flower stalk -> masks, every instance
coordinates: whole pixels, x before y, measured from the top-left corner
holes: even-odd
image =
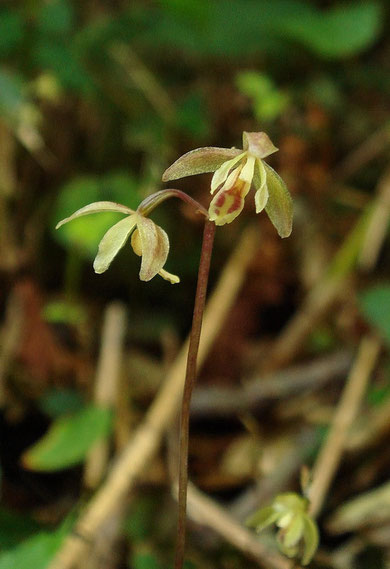
[[[215,225],[211,220],[206,220],[204,228],[202,245],[194,307],[192,325],[190,334],[186,373],[183,394],[180,423],[178,494],[178,517],[177,536],[174,569],[182,569],[184,560],[186,529],[186,520],[188,473],[189,420],[191,397],[196,377],[197,358],[204,310],[215,231]]]

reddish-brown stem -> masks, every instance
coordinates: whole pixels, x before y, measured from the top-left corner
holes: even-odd
[[[191,330],[190,334],[186,373],[181,410],[180,429],[179,469],[178,484],[178,518],[177,537],[174,569],[182,569],[184,560],[186,529],[187,487],[188,483],[188,455],[189,433],[189,418],[191,397],[196,377],[196,367],[203,315],[206,297],[210,264],[215,232],[215,223],[206,219],[204,229],[201,254],[198,273],[198,277]]]
[[[142,215],[147,216],[161,203],[167,199],[174,197],[178,198],[190,205],[195,209],[197,213],[201,213],[203,215],[208,219],[208,212],[202,205],[187,194],[181,190],[175,189],[165,189],[154,193],[146,197],[141,203],[136,210]]]

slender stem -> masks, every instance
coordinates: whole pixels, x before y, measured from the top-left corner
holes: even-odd
[[[195,208],[196,212],[204,215],[208,220],[208,212],[202,205],[187,194],[181,190],[175,189],[165,189],[154,193],[146,197],[141,203],[136,210],[142,215],[147,216],[161,203],[167,199],[174,197],[178,198]]]
[[[215,223],[206,219],[204,229],[196,292],[193,315],[192,326],[190,334],[186,373],[182,403],[180,425],[180,443],[178,488],[178,522],[174,569],[182,569],[184,560],[186,529],[187,487],[188,483],[188,456],[189,434],[189,418],[191,397],[196,377],[196,366],[207,288],[210,264],[215,232]]]

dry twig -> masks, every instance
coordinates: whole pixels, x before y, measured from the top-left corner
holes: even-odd
[[[380,351],[380,341],[375,337],[367,336],[362,339],[357,357],[348,378],[332,422],[331,428],[325,443],[320,452],[313,469],[313,479],[310,489],[310,513],[314,516],[318,515],[338,467],[349,434],[349,430],[355,418],[370,377]]]
[[[120,374],[120,369],[126,321],[126,313],[124,305],[117,302],[113,302],[106,308],[104,320],[100,354],[96,374],[94,400],[97,405],[110,409],[114,408],[118,397],[118,393]],[[92,489],[96,489],[100,483],[105,473],[109,455],[109,446],[108,441],[103,440],[96,443],[90,452],[86,462],[84,474],[84,482],[86,487]]]

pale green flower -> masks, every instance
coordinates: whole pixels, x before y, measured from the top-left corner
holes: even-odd
[[[95,272],[100,274],[106,271],[115,257],[131,235],[131,245],[135,253],[142,258],[139,276],[142,281],[149,281],[158,274],[163,278],[174,284],[180,281],[179,277],[170,273],[163,269],[169,252],[169,240],[165,231],[151,220],[140,213],[120,204],[106,201],[100,201],[88,205],[78,210],[74,214],[58,223],[56,229],[68,222],[81,216],[102,212],[117,212],[126,214],[125,218],[113,225],[105,234],[100,242],[97,254],[93,264]]]
[[[282,552],[290,558],[295,557],[300,554],[302,559],[302,564],[307,565],[313,557],[318,547],[319,541],[319,535],[317,526],[308,513],[308,506],[309,504],[307,499],[294,493],[285,493],[277,496],[270,506],[263,508],[250,517],[246,524],[250,527],[254,527],[258,533],[270,525],[275,524],[279,528],[278,537],[278,543]]]
[[[292,229],[293,206],[291,198],[286,186],[280,177],[263,159],[278,150],[264,132],[253,133],[243,132],[243,150],[207,147],[194,150],[182,156],[166,170],[163,176],[163,181],[173,180],[190,175],[215,171],[211,183],[211,194],[216,193],[209,206],[209,218],[218,225],[222,225],[232,222],[241,212],[244,206],[244,200],[252,186],[255,190],[255,204],[257,214],[264,209],[281,237],[288,237]]]

